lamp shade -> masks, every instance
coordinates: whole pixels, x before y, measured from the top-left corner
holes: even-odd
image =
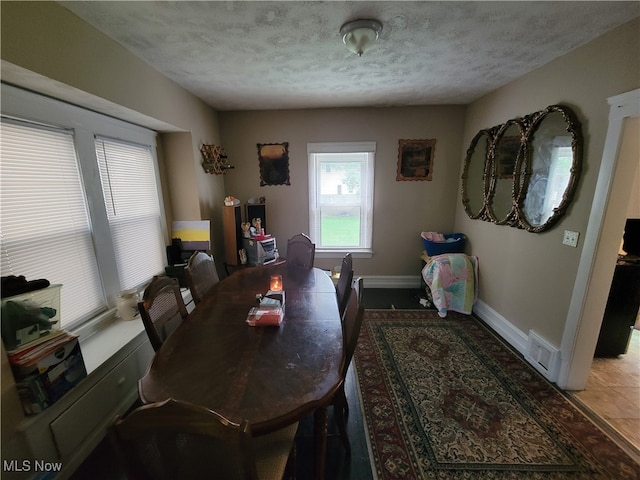
[[[340,34],[346,47],[352,52],[360,56],[377,40],[382,28],[381,23],[375,20],[354,20],[343,25],[340,30]]]

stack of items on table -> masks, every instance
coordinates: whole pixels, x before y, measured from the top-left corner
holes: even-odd
[[[78,338],[60,329],[60,295],[61,285],[52,285],[46,280],[27,281],[23,276],[2,277],[1,331],[3,340],[25,414],[30,415],[38,413],[50,406],[58,400],[87,374],[79,343]]]
[[[264,296],[257,298],[259,305],[251,308],[247,316],[246,323],[250,326],[279,326],[282,322],[284,318],[285,300],[285,296],[284,291],[275,291],[269,290]]]
[[[422,269],[422,278],[425,283],[425,289],[428,301],[431,301],[438,311],[438,316],[445,318],[449,310],[470,315],[478,295],[478,257],[464,255],[466,236],[460,233],[446,234],[435,232],[422,232],[421,237],[426,250],[423,256],[424,265]]]

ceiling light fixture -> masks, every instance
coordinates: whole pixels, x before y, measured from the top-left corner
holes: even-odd
[[[377,40],[379,35],[382,30],[382,24],[376,20],[366,19],[361,19],[348,22],[341,27],[339,32],[347,48],[352,52],[360,56]]]

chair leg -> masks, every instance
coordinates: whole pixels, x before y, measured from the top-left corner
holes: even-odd
[[[345,393],[344,388],[340,388],[335,395],[333,404],[334,406],[334,413],[339,433],[348,456],[349,454],[350,456],[351,450],[346,427],[346,421],[348,414],[348,405]]]

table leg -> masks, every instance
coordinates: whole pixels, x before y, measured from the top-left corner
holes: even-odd
[[[314,413],[314,439],[315,461],[315,480],[324,480],[325,474],[326,451],[327,447],[327,437],[328,419],[327,408],[323,406],[316,409]]]

